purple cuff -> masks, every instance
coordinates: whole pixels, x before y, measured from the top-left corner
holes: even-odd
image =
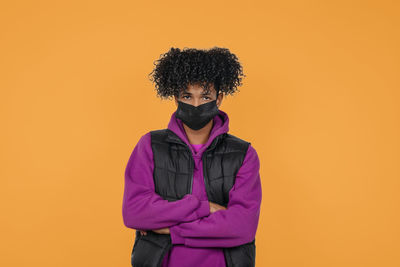
[[[171,239],[171,243],[174,244],[184,244],[184,239],[180,234],[180,232],[178,228],[179,227],[178,225],[174,225],[174,226],[169,227]]]
[[[199,218],[207,216],[210,214],[210,205],[208,200],[203,200],[205,201],[200,201],[200,207],[196,210],[198,217]]]

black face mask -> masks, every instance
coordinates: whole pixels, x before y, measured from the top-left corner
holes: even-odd
[[[180,119],[190,128],[194,130],[198,130],[204,127],[208,123],[219,113],[218,107],[216,104],[216,100],[210,102],[196,106],[198,107],[179,101],[178,102],[178,107],[175,116]]]

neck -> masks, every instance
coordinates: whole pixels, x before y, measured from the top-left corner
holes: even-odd
[[[211,121],[202,128],[198,130],[193,130],[183,123],[183,126],[184,128],[190,144],[205,144],[207,141],[209,137],[211,130],[213,126],[213,118]]]

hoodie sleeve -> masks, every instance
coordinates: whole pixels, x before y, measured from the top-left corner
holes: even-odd
[[[164,199],[159,195],[155,191],[153,176],[154,163],[153,160],[153,154],[151,146],[151,133],[149,132],[142,136],[133,151],[130,157],[125,170],[125,182],[122,209],[123,220],[126,227],[141,230],[148,230],[158,229],[171,226],[181,222],[187,222],[192,221],[210,214],[210,209],[208,201],[202,201],[194,195],[190,194],[185,195],[182,199],[170,202]]]
[[[259,172],[260,164],[258,156],[254,148],[250,145],[242,165],[237,174],[235,183],[229,194],[229,202],[226,210],[219,210],[206,217],[198,219],[192,222],[187,222],[179,223],[170,227],[171,240],[173,244],[183,244],[190,247],[231,247],[236,246],[250,242],[255,238],[259,218],[262,195],[262,190]]]

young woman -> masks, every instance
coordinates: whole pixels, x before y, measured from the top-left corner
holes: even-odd
[[[236,92],[243,76],[242,67],[235,55],[225,48],[215,47],[209,50],[172,48],[161,56],[151,74],[158,96],[166,98],[174,97],[177,109],[171,116],[167,129],[149,131],[140,138],[130,157],[125,170],[125,183],[122,212],[125,226],[137,230],[130,263],[135,267],[147,266],[162,267],[242,267],[255,266],[255,237],[259,218],[262,193],[259,171],[260,165],[258,156],[251,143],[229,134],[229,116],[219,108],[225,95]]]

